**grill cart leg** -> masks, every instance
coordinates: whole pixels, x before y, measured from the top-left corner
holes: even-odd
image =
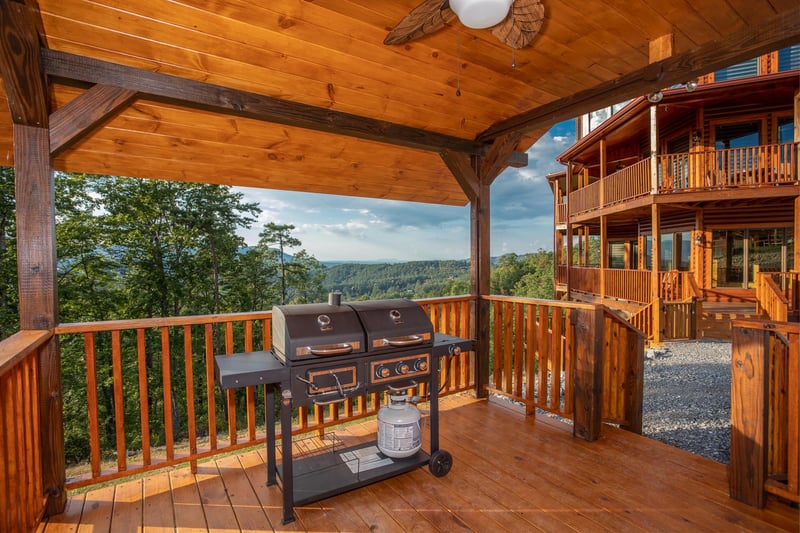
[[[274,393],[275,389],[273,384],[267,384],[265,392],[266,398],[266,407],[265,420],[267,435],[266,434],[267,470],[267,486],[271,486],[276,484],[276,464],[275,441],[276,432],[275,425],[275,406]]]
[[[293,475],[292,463],[293,459],[292,454],[292,400],[291,387],[289,382],[283,382],[281,385],[281,422],[282,444],[282,471],[283,493],[283,515],[282,524],[287,524],[295,521],[293,512],[294,498]]]

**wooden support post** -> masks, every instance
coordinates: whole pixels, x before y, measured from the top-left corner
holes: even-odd
[[[658,193],[658,173],[657,162],[658,142],[657,119],[657,105],[650,105],[650,159],[651,181],[651,194],[654,195]]]
[[[489,302],[481,297],[490,293],[490,186],[482,181],[478,185],[478,195],[471,201],[470,210],[471,245],[470,249],[471,261],[471,294],[476,297],[473,306],[473,313],[474,321],[471,336],[476,342],[476,359],[475,382],[477,397],[486,397],[490,371],[489,364]]]
[[[571,210],[570,195],[572,191],[572,181],[574,169],[573,163],[570,160],[567,165],[566,192],[567,204],[566,231],[565,235],[566,239],[566,295],[568,300],[571,299],[571,270],[573,263],[573,233],[571,219]]]
[[[653,303],[653,341],[656,345],[662,341],[662,328],[663,330],[660,291],[660,277],[659,272],[661,255],[660,252],[660,242],[661,238],[660,229],[660,212],[659,205],[654,203],[651,209],[652,237],[651,278],[651,300]]]
[[[601,299],[604,298],[607,293],[606,282],[606,278],[605,274],[608,267],[608,255],[609,253],[607,235],[607,216],[601,214],[600,221],[600,251],[599,249],[600,257],[600,295]]]
[[[575,348],[574,385],[574,415],[573,436],[589,441],[594,441],[599,437],[602,421],[603,351],[604,339],[604,323],[602,307],[591,309],[573,309],[570,314],[575,338],[572,344]]]
[[[797,237],[800,236],[800,196],[795,198],[794,205],[794,226],[793,231],[794,239],[794,251],[793,249],[794,256],[793,263],[795,272],[800,272],[800,238]],[[798,172],[800,172],[799,168]]]
[[[732,333],[733,347],[732,362],[731,405],[731,441],[729,479],[730,497],[761,509],[765,504],[764,484],[767,476],[767,383],[768,332],[764,330],[734,327]]]

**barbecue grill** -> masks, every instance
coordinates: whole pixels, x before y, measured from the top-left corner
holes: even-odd
[[[322,499],[396,475],[427,464],[434,475],[443,477],[449,470],[453,460],[447,452],[438,448],[438,405],[439,361],[441,357],[473,349],[471,340],[435,333],[430,320],[421,305],[409,300],[397,299],[342,303],[338,293],[331,293],[328,303],[275,306],[272,311],[272,350],[229,355],[219,355],[215,358],[220,386],[224,389],[261,384],[267,385],[267,484],[282,481],[284,500],[284,524],[293,520],[293,507]],[[282,465],[277,465],[275,459],[275,431],[273,386],[279,386],[281,393],[281,427],[290,427],[293,407],[331,404],[365,394],[387,391],[394,394],[427,382],[430,395],[430,446],[427,452],[421,449],[409,457],[391,458],[382,455],[373,443],[293,460],[291,432],[282,432]]]

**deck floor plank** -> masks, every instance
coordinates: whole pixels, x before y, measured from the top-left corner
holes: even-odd
[[[543,415],[528,418],[493,403],[460,396],[442,398],[440,445],[455,457],[452,471],[439,479],[423,468],[296,509],[295,522],[282,526],[282,493],[278,486],[266,487],[265,446],[201,463],[195,476],[185,466],[69,496],[66,513],[44,521],[37,531],[60,533],[79,531],[104,532],[141,529],[153,533],[165,531],[441,531],[631,531],[800,531],[800,511],[770,497],[766,509],[753,509],[728,497],[727,466],[616,428],[604,427],[600,439],[591,443],[573,438],[571,426]],[[375,420],[350,424],[335,431],[347,445],[375,437]]]
[[[143,533],[166,533],[175,531],[174,506],[169,475],[166,471],[144,477],[143,490],[144,501],[143,516]]]
[[[111,529],[116,533],[137,532],[140,530],[142,524],[143,500],[143,488],[142,479],[136,479],[131,481],[117,485],[114,497],[114,502],[111,525]]]
[[[81,516],[81,523],[78,529],[80,533],[92,533],[100,531],[109,531],[110,529],[114,502],[115,486],[111,485],[88,491],[84,497],[84,501],[83,512]]]
[[[176,530],[188,533],[196,533],[208,530],[205,517],[204,507],[197,486],[197,482],[187,467],[170,471],[170,484],[172,488],[173,503],[174,507],[173,513]]]

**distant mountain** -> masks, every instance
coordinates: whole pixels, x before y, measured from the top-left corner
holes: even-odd
[[[469,260],[431,260],[394,263],[348,263],[336,264],[328,267],[324,284],[326,291],[336,290],[341,291],[345,300],[394,298],[400,297],[409,298],[420,298],[468,293],[469,287]]]

